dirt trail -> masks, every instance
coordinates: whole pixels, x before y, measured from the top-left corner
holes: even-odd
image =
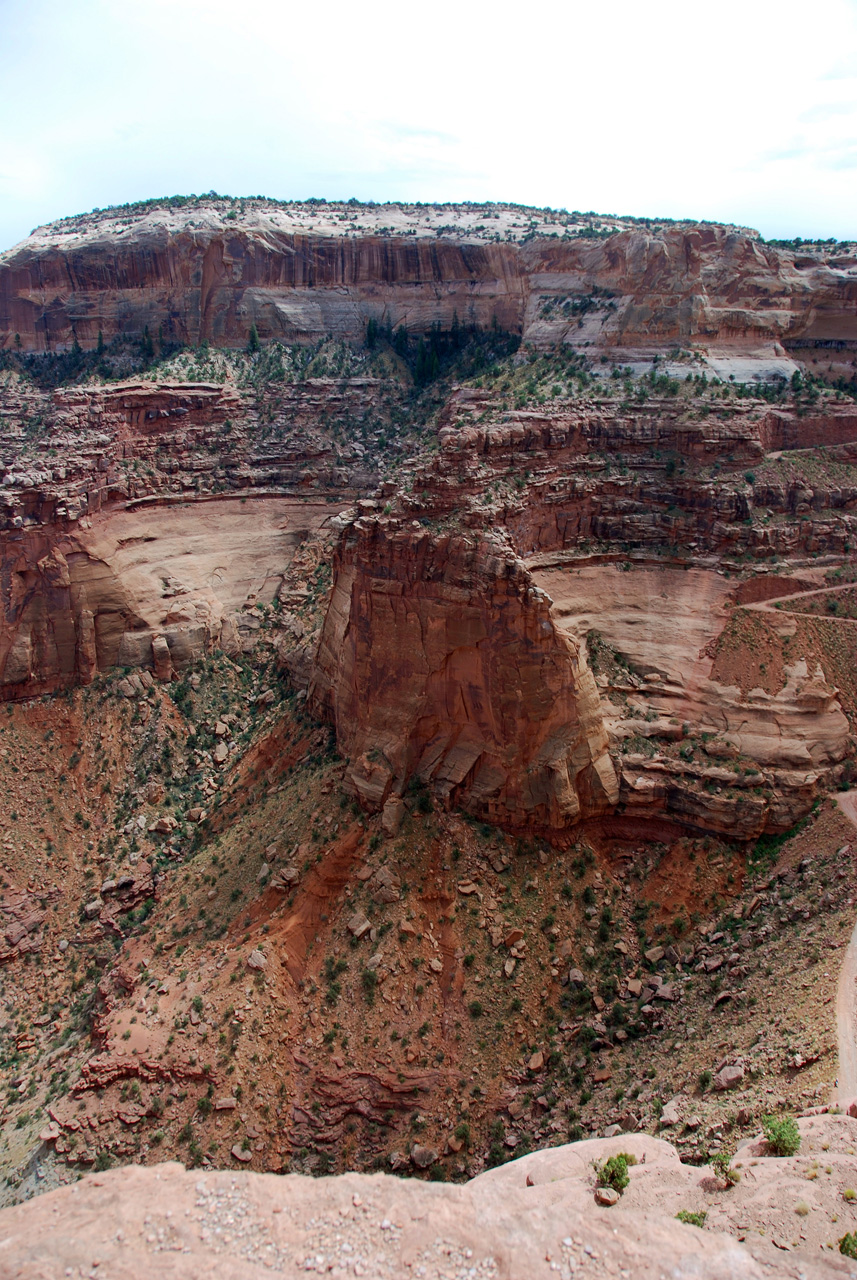
[[[837,1085],[837,1100],[841,1102],[857,1097],[857,923],[856,923],[844,955],[837,994],[837,1029],[839,1048],[839,1071]],[[836,795],[837,804],[857,829],[857,790]]]
[[[857,620],[833,615],[821,615],[802,612],[794,607],[781,612],[775,608],[777,604],[830,595],[854,589],[855,583],[846,583],[841,585],[827,586],[812,590],[802,590],[766,600],[743,603],[735,608],[766,613],[775,613],[782,617],[782,612],[786,612],[793,615],[813,617],[823,617],[834,622],[847,623],[852,626],[857,624]]]

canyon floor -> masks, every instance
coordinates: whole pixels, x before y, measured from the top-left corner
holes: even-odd
[[[538,222],[508,206],[495,233],[480,211],[381,213],[218,206],[153,209],[57,223],[0,259],[0,1241],[10,1275],[135,1275],[150,1264],[178,1277],[213,1261],[225,1276],[267,1269],[437,1276],[542,1274],[660,1275],[664,1257],[700,1276],[851,1274],[837,1242],[855,1223],[857,896],[855,749],[857,715],[857,421],[848,300],[856,267],[850,247],[772,248],[738,228],[639,227],[631,220]],[[104,329],[70,334],[76,310],[58,293],[49,328],[39,300],[60,259],[104,287],[87,293]],[[624,1150],[638,1156],[620,1203],[596,1206],[592,1162]],[[767,1116],[799,1118],[801,1153],[776,1158],[759,1134]],[[207,286],[173,296],[173,281],[203,254]],[[106,1202],[122,1224],[96,1237],[85,1222]],[[146,330],[128,329],[145,296]],[[705,1214],[701,1231],[673,1216]],[[742,1180],[723,1186],[730,1157]]]

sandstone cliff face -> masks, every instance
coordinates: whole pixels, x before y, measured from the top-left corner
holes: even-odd
[[[218,647],[233,654],[252,646],[259,626],[258,606],[269,606],[282,590],[294,555],[311,539],[318,538],[330,513],[325,503],[270,497],[247,502],[225,497],[217,501],[164,508],[154,506],[106,511],[65,532],[49,527],[0,532],[0,597],[5,605],[0,624],[0,698],[7,700],[31,697],[92,680],[97,673],[121,667],[158,669],[159,661],[178,670]]]
[[[836,691],[821,672],[793,664],[780,692],[742,692],[712,679],[710,649],[726,611],[717,568],[794,557],[846,557],[857,536],[857,486],[849,469],[857,448],[857,414],[846,399],[768,402],[704,386],[654,376],[639,383],[567,352],[581,342],[601,351],[664,350],[688,340],[737,350],[784,341],[852,340],[854,263],[818,252],[796,259],[735,228],[676,225],[655,231],[620,223],[608,239],[506,226],[502,237],[479,223],[437,228],[422,210],[407,229],[306,210],[201,209],[86,218],[42,230],[0,259],[0,341],[41,351],[149,329],[172,341],[243,345],[254,323],[262,336],[304,342],[332,332],[361,345],[370,316],[419,331],[460,322],[513,329],[537,347],[558,347],[557,386],[528,392],[524,353],[452,394],[440,411],[435,454],[407,421],[414,408],[395,376],[308,377],[295,354],[263,390],[254,363],[220,352],[209,382],[173,380],[73,387],[42,394],[6,373],[0,382],[0,695],[19,699],[92,679],[112,666],[149,667],[164,677],[218,645],[232,653],[253,643],[260,603],[300,607],[308,592],[289,566],[308,539],[329,554],[334,528],[347,527],[334,564],[334,588],[319,646],[317,616],[290,619],[282,646],[314,709],[334,719],[352,787],[369,807],[379,807],[421,778],[440,798],[506,825],[559,831],[616,806],[749,836],[790,823],[848,752],[848,728]],[[762,797],[668,751],[624,750],[651,715],[672,743],[674,722],[705,728],[764,772]],[[587,661],[587,635],[595,628],[645,674],[645,688],[596,685]],[[770,452],[821,445],[835,452],[834,465],[812,483],[763,469]],[[678,652],[658,610],[680,611],[690,583],[700,596]],[[331,520],[339,506],[375,492],[396,517]],[[588,600],[579,575],[584,559],[607,588]],[[712,602],[714,627],[691,651],[699,617]],[[370,360],[361,349],[347,368],[365,373]],[[602,567],[619,557],[634,576]]]
[[[177,669],[219,645],[235,652],[259,623],[252,610],[275,599],[297,548],[318,534],[331,514],[329,497],[350,498],[377,483],[377,473],[361,447],[339,441],[320,419],[347,415],[359,422],[370,410],[377,387],[373,379],[353,379],[344,389],[326,378],[281,386],[269,405],[263,431],[254,399],[230,382],[223,384],[134,382],[59,389],[49,395],[13,381],[0,384],[0,612],[0,698],[31,697],[90,680],[115,666],[153,667],[153,643],[166,642]],[[39,418],[41,436],[31,444],[27,423]]]
[[[758,465],[770,450],[833,446],[844,461],[856,456],[857,414],[849,403],[806,416],[739,403],[722,416],[695,418],[669,397],[656,397],[644,404],[617,403],[596,393],[586,407],[560,403],[543,408],[508,411],[486,423],[494,408],[490,395],[467,388],[451,398],[439,427],[440,456],[419,473],[419,498],[410,502],[416,514],[424,506],[445,513],[460,510],[477,525],[483,521],[485,490],[513,476],[530,475],[525,493],[509,493],[499,514],[519,554],[526,558],[593,544],[716,554],[720,557],[748,554],[757,559],[812,553],[846,554],[857,533],[857,486],[847,480],[835,486],[822,483],[811,489],[801,483],[744,482],[746,467]],[[700,471],[729,457],[729,468],[716,480]],[[766,511],[765,522],[752,520],[753,512]]]
[[[849,260],[777,250],[734,228],[680,223],[654,232],[613,220],[618,232],[605,240],[578,235],[540,236],[535,221],[527,236],[502,239],[483,224],[436,229],[429,210],[419,211],[405,234],[323,219],[310,207],[294,212],[253,209],[231,222],[214,206],[190,214],[156,209],[122,218],[107,213],[45,228],[0,257],[0,349],[13,347],[16,333],[26,350],[64,350],[75,342],[94,348],[100,329],[105,339],[148,330],[174,342],[243,345],[254,323],[261,337],[308,343],[328,333],[361,342],[370,316],[423,333],[435,322],[448,328],[454,318],[486,328],[496,323],[538,345],[571,340],[624,348],[657,348],[698,339],[716,347],[770,347],[777,342],[857,342],[857,277]]]
[[[333,717],[340,746],[350,759],[350,784],[370,809],[403,792],[413,776],[428,782],[447,801],[506,825],[556,829],[615,804],[618,790],[594,680],[577,646],[559,635],[550,617],[549,602],[500,542],[484,538],[438,535],[376,519],[358,521],[345,535],[336,555],[334,588],[310,690],[310,706]]]

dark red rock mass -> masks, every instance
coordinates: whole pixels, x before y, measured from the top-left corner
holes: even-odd
[[[524,828],[564,828],[585,815],[606,811],[619,797],[595,681],[577,644],[554,627],[548,597],[534,585],[523,565],[503,542],[469,534],[437,537],[419,527],[402,530],[368,519],[353,525],[337,548],[335,582],[310,691],[312,706],[332,715],[341,747],[352,761],[349,777],[361,800],[374,809],[402,795],[412,777],[431,784],[441,798],[501,824]]]

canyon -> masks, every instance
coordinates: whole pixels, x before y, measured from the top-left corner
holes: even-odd
[[[457,1181],[502,1176],[581,1140],[626,1144],[674,1127],[676,1177],[757,1133],[766,1109],[795,1111],[844,1133],[853,1118],[833,1116],[835,959],[853,927],[853,824],[834,800],[853,783],[857,640],[853,610],[857,529],[857,249],[852,245],[767,245],[749,229],[492,206],[291,205],[210,197],[95,212],[45,226],[0,256],[0,819],[2,1134],[7,1203],[86,1168],[180,1157],[192,1166],[302,1174],[384,1169]],[[729,1111],[711,1079],[727,1071],[740,1086]],[[768,1240],[740,1264],[764,1267]]]

